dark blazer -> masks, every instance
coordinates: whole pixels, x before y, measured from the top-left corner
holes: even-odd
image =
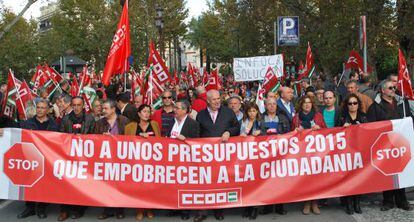
[[[339,107],[335,106],[334,124],[334,127],[338,127],[343,125],[343,124],[341,125],[341,119],[342,115],[340,111]],[[327,107],[323,107],[320,112],[323,116],[323,112],[326,108]]]
[[[280,97],[277,101],[277,115],[281,114],[280,113],[288,117],[289,123],[291,126],[293,118],[292,113],[289,112],[284,105]],[[295,108],[292,101],[291,103],[290,101],[290,107],[291,111],[295,112]]]
[[[136,107],[130,104],[127,104],[124,110],[121,114],[122,115],[126,117],[131,121],[138,121],[139,119],[138,115],[138,111]]]
[[[212,120],[208,109],[201,110],[197,115],[196,119],[200,126],[200,137],[221,137],[227,130],[230,134],[230,136],[238,136],[240,133],[240,125],[238,121],[236,116],[232,110],[222,105],[218,111],[218,115],[214,124]]]
[[[107,132],[110,128],[110,126],[106,119],[107,118],[103,118],[99,120],[98,120],[95,125],[94,132],[96,134],[101,134]],[[129,119],[121,115],[117,115],[117,121],[116,119],[118,126],[118,131],[119,135],[124,135],[125,133],[125,126],[130,122]]]
[[[187,138],[199,138],[200,136],[200,124],[196,121],[187,116],[186,120],[185,121],[181,130],[180,135],[182,135]],[[168,132],[167,137],[170,137],[172,129]]]

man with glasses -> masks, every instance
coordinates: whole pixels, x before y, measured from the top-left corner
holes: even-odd
[[[173,127],[171,129],[168,133],[167,136],[171,138],[176,139],[183,141],[187,138],[199,138],[200,134],[200,127],[198,122],[193,119],[189,117],[190,109],[191,111],[190,103],[186,100],[180,100],[175,103],[174,108],[174,113],[175,115]],[[169,216],[177,215],[181,212],[181,220],[188,220],[190,217],[190,210],[183,210],[181,211],[170,211]]]
[[[373,104],[369,108],[367,113],[367,117],[369,122],[388,120],[399,119],[404,117],[404,107],[402,103],[398,104],[395,95],[396,87],[393,82],[394,81],[388,79],[381,82],[379,86],[380,96],[376,98]],[[394,203],[399,208],[408,211],[412,210],[406,198],[405,189],[395,189],[397,190],[383,191],[383,206],[381,207],[381,211],[387,211],[394,208]],[[412,117],[407,100],[404,100],[405,104],[405,115]]]
[[[169,90],[165,90],[162,94],[162,101],[163,105],[160,109],[155,111],[152,117],[153,120],[157,122],[161,128],[161,136],[165,137],[171,129],[174,123],[174,106],[173,101],[174,103],[172,92]]]
[[[58,131],[58,127],[54,120],[48,117],[47,115],[49,107],[49,101],[44,99],[38,99],[36,106],[36,114],[34,117],[27,120],[21,123],[21,128],[26,129],[32,130],[53,131]],[[47,217],[45,210],[46,206],[46,203],[32,202],[26,202],[26,209],[16,217],[20,219],[26,218],[30,216],[37,215],[39,219],[43,219]]]

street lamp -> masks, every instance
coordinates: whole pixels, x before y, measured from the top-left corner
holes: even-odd
[[[159,45],[160,49],[161,57],[164,58],[164,50],[163,35],[162,30],[164,26],[163,17],[163,8],[158,4],[157,3],[155,10],[156,12],[155,25],[158,29],[160,41],[159,40],[160,47]]]

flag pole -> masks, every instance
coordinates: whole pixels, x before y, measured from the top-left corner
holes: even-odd
[[[405,102],[404,92],[403,81],[400,81],[401,83],[402,99],[403,103],[403,110],[404,118],[406,118],[406,115]]]
[[[340,78],[337,83],[337,87],[339,87],[340,84],[344,75],[345,71],[345,65],[343,62],[343,71],[340,77]]]
[[[128,63],[127,65],[128,61],[128,57],[125,61],[125,65],[124,78],[124,92],[128,91],[127,90],[127,71],[128,73],[127,67]]]
[[[363,41],[364,47],[363,51],[364,57],[364,74],[368,73],[367,72],[367,40],[366,23],[366,17],[365,15],[361,17],[362,21],[362,28],[361,26],[363,33]]]

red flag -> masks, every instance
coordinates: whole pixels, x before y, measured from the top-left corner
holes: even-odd
[[[414,99],[414,94],[412,88],[411,81],[407,66],[406,60],[400,48],[399,50],[399,65],[398,84],[397,88],[398,86],[399,91],[401,91],[403,95],[404,96],[410,99]]]
[[[73,75],[73,79],[71,85],[70,93],[72,97],[74,97],[78,95],[79,93],[79,85],[77,79],[75,75]]]
[[[173,75],[174,81],[174,82],[177,86],[178,84],[179,86],[180,80],[178,76],[177,70],[174,70],[174,75],[173,73],[174,77]]]
[[[22,120],[27,120],[27,113],[26,111],[30,104],[28,103],[33,103],[33,99],[35,98],[32,93],[31,90],[25,80],[23,83],[18,88],[18,92],[20,93],[16,94],[20,97],[15,101],[19,101],[17,103],[17,108],[19,115],[19,119]]]
[[[196,79],[195,70],[193,66],[192,66],[190,62],[188,65],[188,72],[191,76],[192,80],[191,85],[194,87],[198,86],[198,80]]]
[[[153,67],[152,71],[155,78],[159,84],[162,84],[170,80],[170,76],[167,68],[164,62],[160,56],[154,45],[153,41],[151,41],[150,44],[150,53],[148,63],[148,65]]]
[[[33,96],[31,91],[26,82],[23,83],[19,80],[15,78],[11,70],[9,70],[8,77],[8,83],[6,95],[3,101],[2,114],[14,120],[18,119],[23,120],[27,120],[26,109],[29,102],[32,102]],[[16,116],[16,109],[18,112],[19,116]]]
[[[266,92],[276,92],[280,85],[279,81],[272,67],[269,67],[266,73],[264,81],[262,87],[265,91]]]
[[[111,77],[115,74],[123,73],[129,70],[128,58],[131,54],[130,31],[129,21],[128,16],[128,0],[125,0],[124,6],[120,21],[117,27],[117,30],[114,36],[110,50],[107,59],[102,78],[103,85],[109,85]]]
[[[213,89],[218,90],[220,89],[220,85],[218,76],[218,72],[216,68],[215,70],[212,71],[210,76],[209,77],[208,82],[206,88],[207,91]]]
[[[34,93],[38,94],[38,90],[44,86],[49,80],[49,79],[48,75],[44,72],[44,68],[42,66],[38,65],[36,69],[36,72],[32,78],[31,82],[33,86],[33,89],[32,89]]]
[[[63,79],[63,78],[56,70],[52,68],[47,65],[46,66],[45,64],[44,69],[49,78],[53,81],[55,85],[59,85],[59,84]]]
[[[87,86],[91,83],[91,79],[90,74],[88,68],[88,67],[89,66],[85,65],[82,70],[81,74],[80,75],[80,89],[81,91],[83,87]]]
[[[298,80],[300,80],[303,78],[311,78],[311,77],[313,74],[315,67],[314,68],[314,63],[313,54],[309,42],[308,45],[306,56],[306,64],[304,68],[305,69],[299,69],[299,73]]]
[[[360,71],[361,72],[363,72],[364,69],[363,64],[363,59],[359,54],[359,53],[354,50],[353,49],[350,53],[348,60],[345,65],[345,69],[356,69]],[[368,65],[367,70],[368,73],[372,73],[373,69],[372,66]]]

